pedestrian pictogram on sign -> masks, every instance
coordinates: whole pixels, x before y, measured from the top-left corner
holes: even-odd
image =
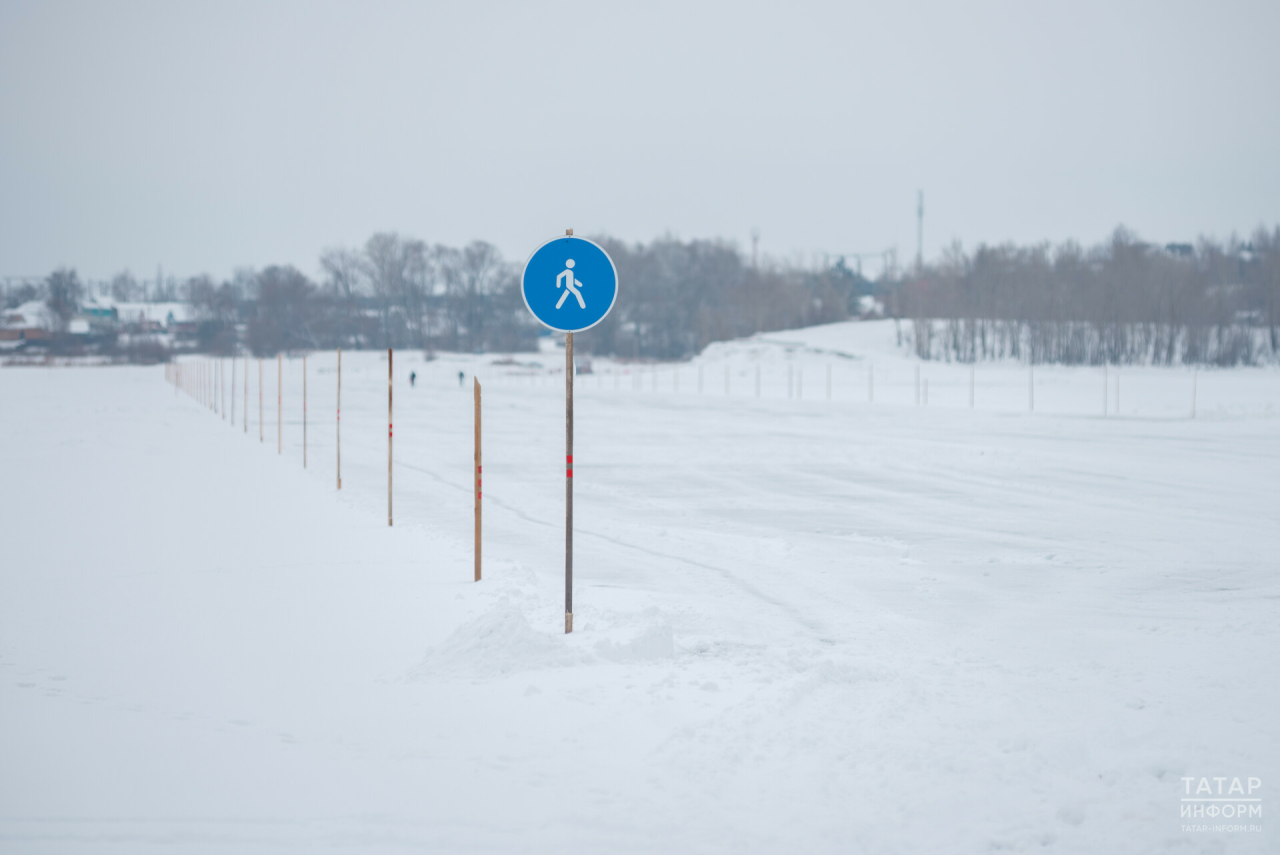
[[[566,235],[551,239],[540,246],[527,261],[522,278],[522,293],[527,306],[535,317],[546,326],[556,331],[573,332],[586,330],[600,322],[611,310],[617,296],[617,273],[611,260],[601,247],[587,239]]]

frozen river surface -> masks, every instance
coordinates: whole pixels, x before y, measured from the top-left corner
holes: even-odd
[[[1118,415],[1102,369],[1037,368],[1033,414],[1026,366],[979,366],[970,410],[968,366],[918,364],[900,355],[884,324],[828,327],[715,346],[692,364],[640,369],[599,361],[578,382],[575,459],[575,633],[563,635],[564,402],[556,352],[496,366],[496,357],[396,353],[395,527],[387,528],[386,354],[343,354],[342,491],[335,491],[335,354],[308,356],[307,469],[302,468],[301,359],[284,360],[282,454],[277,454],[275,360],[264,363],[262,442],[253,362],[245,431],[242,362],[236,362],[236,425],[167,385],[158,368],[0,369],[0,848],[10,853],[363,851],[692,853],[1265,852],[1280,845],[1271,815],[1280,778],[1280,371],[1124,370]],[[1186,829],[1237,820],[1183,817],[1185,799],[1201,778],[1258,779],[1263,832]],[[484,383],[484,581],[472,582],[472,374]],[[917,366],[931,385],[928,405],[915,406]]]

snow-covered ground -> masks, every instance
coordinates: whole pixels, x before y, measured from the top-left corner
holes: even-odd
[[[358,852],[1265,852],[1280,844],[1270,816],[1280,759],[1275,660],[1280,648],[1280,370],[1121,369],[1119,417],[1101,369],[1036,367],[1033,414],[1025,365],[978,365],[970,410],[968,366],[919,364],[894,347],[892,323],[832,325],[714,346],[691,364],[635,367],[598,359],[577,384],[575,633],[563,631],[563,354],[491,356],[395,354],[395,528],[386,527],[386,354],[343,354],[342,491],[335,491],[334,353],[308,356],[307,469],[302,468],[301,359],[285,360],[283,454],[276,454],[275,360],[264,363],[264,441],[259,442],[256,363],[251,364],[248,431],[244,431],[243,362],[237,362],[235,426],[163,383],[163,368],[2,369],[0,388],[0,852]],[[1263,833],[1185,830],[1237,820],[1180,818],[1186,778],[1259,778]],[[471,375],[484,383],[484,581],[472,583]],[[928,404],[915,405],[915,368],[929,381]]]

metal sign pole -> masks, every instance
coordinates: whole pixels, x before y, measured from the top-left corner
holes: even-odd
[[[341,396],[341,348],[338,348],[337,355],[337,393],[336,416],[335,428],[336,432],[336,466],[337,490],[341,489],[340,426]]]
[[[573,628],[573,440],[574,416],[573,412],[574,372],[574,359],[573,354],[574,332],[567,332],[565,341],[566,359],[566,564],[565,587],[565,634],[571,633]]]
[[[392,471],[393,427],[392,414],[393,392],[393,350],[388,347],[388,473],[388,527],[392,526],[393,522],[392,509]]]
[[[574,355],[574,340],[576,332],[588,330],[602,321],[612,308],[618,293],[617,269],[603,248],[588,239],[573,237],[573,229],[567,229],[564,234],[543,243],[529,257],[521,277],[521,290],[526,306],[539,322],[564,336],[565,358],[565,634],[573,632],[573,483],[574,393],[576,370]],[[637,371],[633,376],[636,390],[641,388],[641,374]],[[479,495],[479,458],[477,441],[477,500]],[[655,390],[657,386],[657,372],[652,372]]]
[[[302,362],[303,384],[303,405],[302,409],[303,423],[303,467],[307,468],[307,383],[306,356],[304,355]]]

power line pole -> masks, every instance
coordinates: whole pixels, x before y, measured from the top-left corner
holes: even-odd
[[[917,273],[923,270],[923,218],[924,214],[923,199],[923,191],[918,189],[918,219],[917,242],[917,257],[916,261]]]

